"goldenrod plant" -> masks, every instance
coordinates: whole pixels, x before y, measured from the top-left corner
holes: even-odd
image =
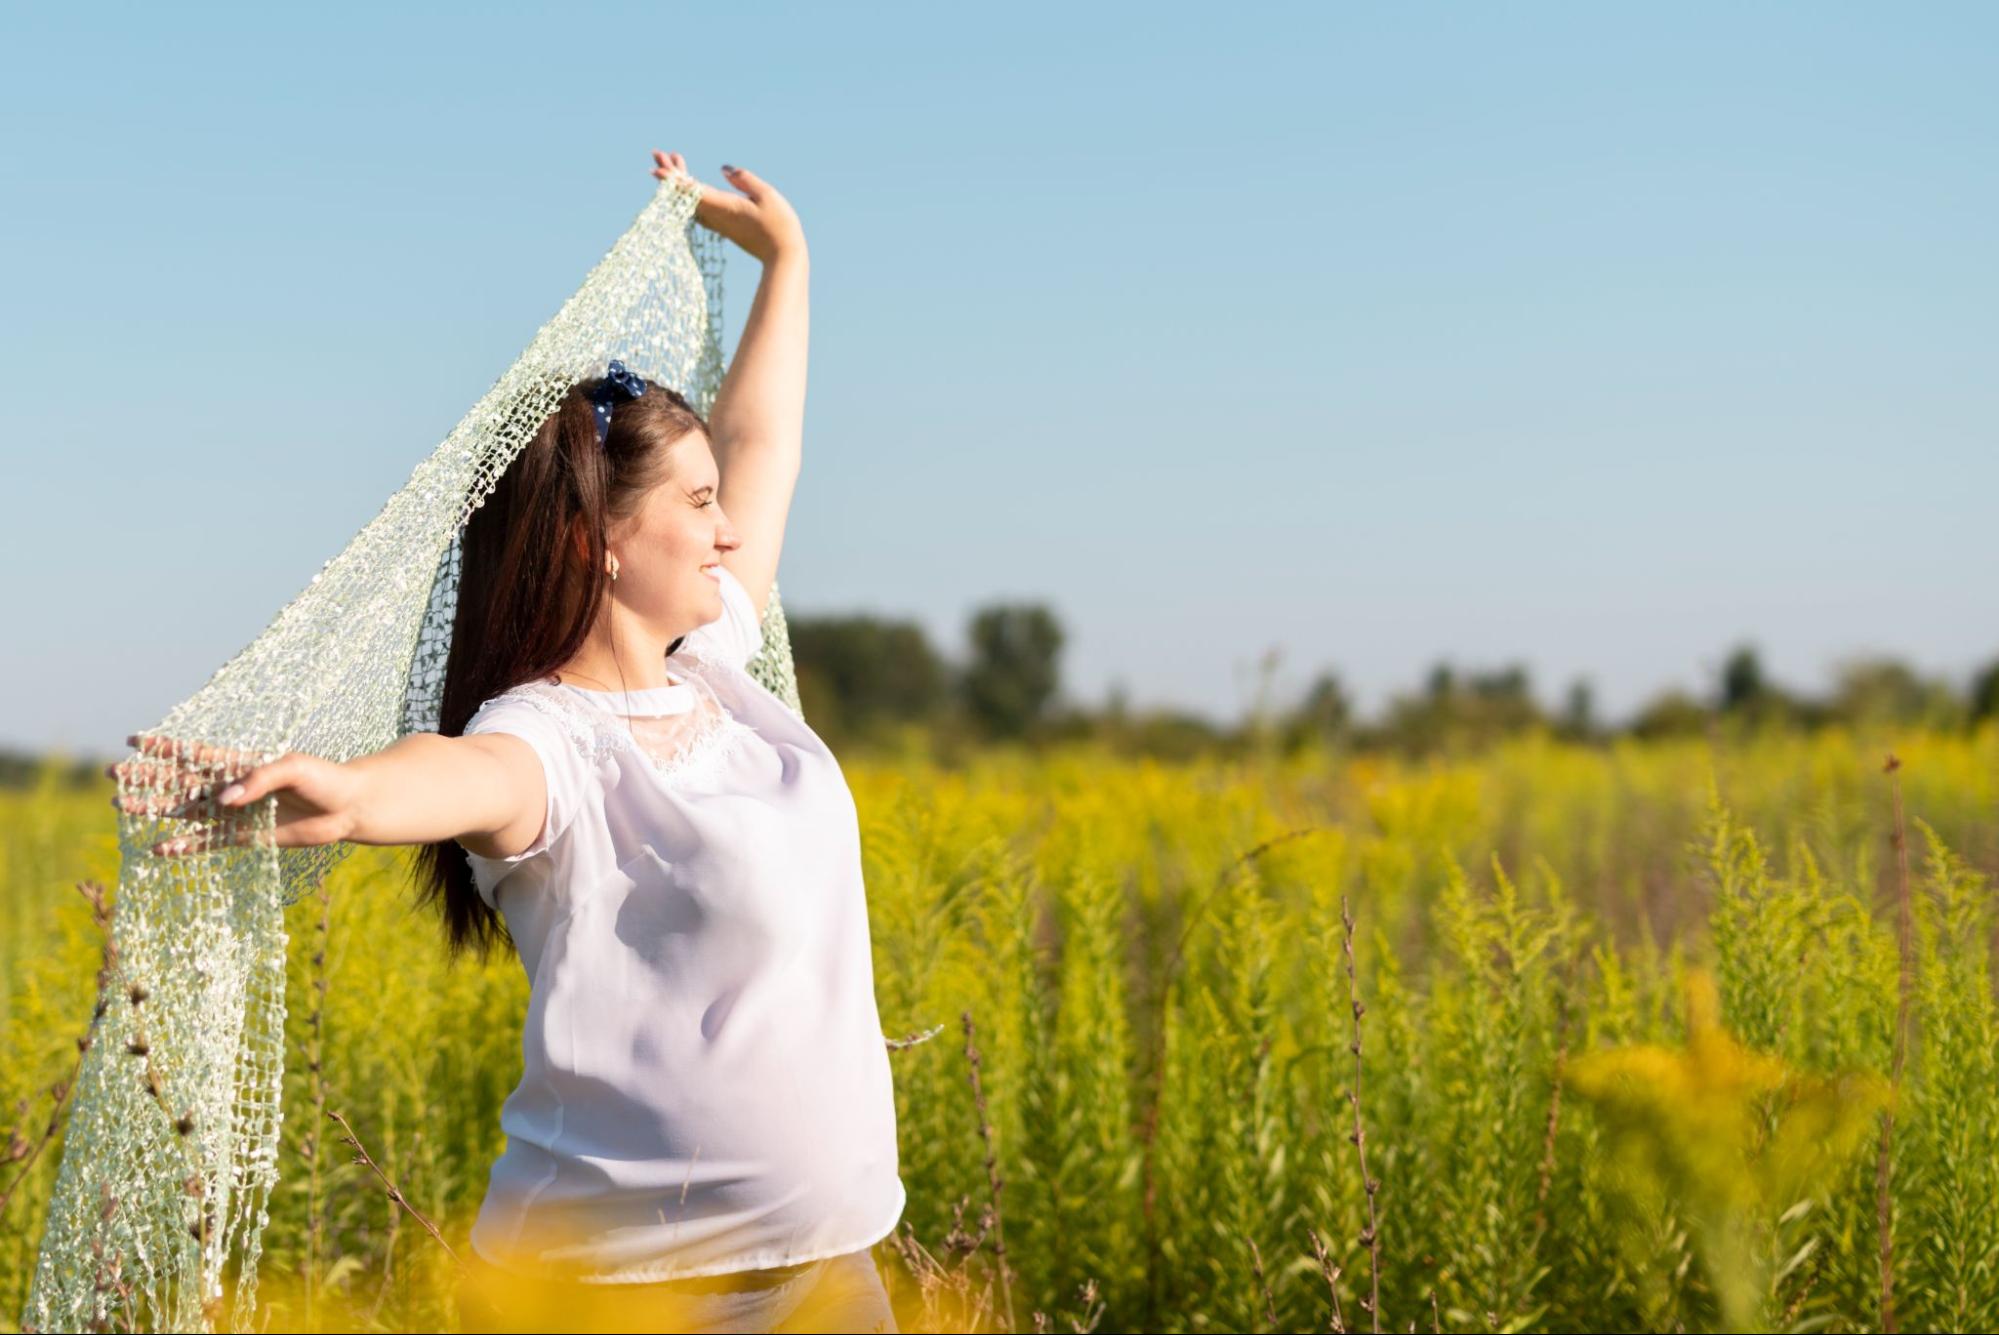
[[[1999,1021],[1993,995],[1994,875],[1999,863],[1999,727],[1968,733],[1782,735],[1577,745],[1529,735],[1475,756],[1418,760],[1318,752],[1276,762],[1123,760],[1086,745],[977,753],[953,770],[912,759],[842,757],[862,819],[877,994],[894,1074],[907,1212],[875,1252],[904,1329],[999,1330],[1975,1330],[1999,1327]],[[455,1330],[467,1231],[503,1140],[497,1110],[518,1075],[527,977],[511,958],[446,966],[437,923],[410,908],[403,850],[360,848],[289,915],[282,1187],[271,1199],[259,1297],[275,1330]],[[0,798],[0,1222],[0,1316],[20,1311],[66,1127],[67,1091],[106,945],[98,908],[119,864],[107,789],[73,790],[46,782]]]

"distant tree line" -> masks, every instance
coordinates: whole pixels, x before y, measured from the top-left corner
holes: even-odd
[[[1167,708],[1133,711],[1123,688],[1114,686],[1101,706],[1088,707],[1062,697],[1059,666],[1066,635],[1049,607],[1030,602],[986,605],[968,620],[963,660],[946,661],[916,622],[867,615],[807,616],[786,612],[806,721],[835,749],[891,750],[954,760],[972,748],[1005,742],[1035,746],[1070,740],[1098,740],[1126,753],[1181,759],[1200,754],[1292,753],[1314,744],[1415,754],[1472,750],[1529,729],[1580,742],[1777,728],[1810,729],[1824,726],[1969,728],[1999,716],[1999,657],[1960,683],[1924,675],[1885,655],[1852,660],[1840,668],[1829,694],[1812,698],[1771,681],[1752,644],[1734,647],[1705,695],[1674,687],[1655,695],[1626,722],[1614,726],[1601,719],[1589,680],[1572,681],[1552,712],[1538,703],[1523,665],[1471,671],[1439,661],[1416,690],[1395,694],[1374,719],[1360,718],[1337,672],[1321,671],[1295,703],[1259,702],[1244,723],[1224,726],[1195,713]],[[45,758],[0,749],[0,788],[32,783]],[[101,761],[77,761],[64,772],[64,782],[87,784],[101,773]],[[1263,660],[1266,681],[1278,662],[1274,653]]]
[[[793,617],[789,623],[807,720],[835,747],[891,744],[951,751],[974,744],[1099,739],[1127,751],[1170,757],[1261,748],[1292,752],[1316,742],[1356,749],[1423,753],[1474,748],[1531,729],[1586,743],[1624,735],[1646,738],[1771,727],[1809,729],[1830,725],[1965,728],[1999,715],[1999,657],[1961,683],[1925,675],[1890,657],[1857,658],[1840,667],[1830,693],[1819,699],[1771,681],[1753,644],[1734,647],[1705,695],[1675,688],[1658,693],[1621,725],[1603,720],[1588,679],[1571,682],[1552,711],[1538,701],[1524,665],[1470,671],[1440,661],[1416,690],[1395,694],[1375,718],[1361,719],[1336,671],[1320,672],[1295,703],[1258,705],[1244,724],[1222,725],[1195,713],[1170,709],[1134,711],[1118,686],[1095,708],[1062,697],[1059,667],[1065,634],[1053,612],[1038,603],[1012,603],[983,607],[970,619],[963,662],[946,662],[916,623],[871,617]]]
[[[1336,674],[1321,674],[1297,711],[1267,723],[1289,748],[1317,739],[1354,746],[1412,752],[1474,748],[1510,734],[1536,729],[1576,742],[1603,742],[1617,736],[1652,738],[1701,734],[1716,736],[1770,729],[1810,730],[1837,724],[1859,729],[1919,726],[1949,730],[1968,728],[1999,717],[1999,658],[1974,671],[1962,685],[1940,676],[1926,676],[1888,655],[1853,658],[1837,668],[1830,692],[1816,698],[1771,681],[1754,646],[1741,643],[1728,653],[1709,690],[1703,694],[1673,686],[1654,695],[1621,725],[1602,720],[1588,679],[1571,681],[1554,711],[1544,710],[1534,697],[1525,668],[1515,664],[1496,671],[1459,673],[1448,663],[1434,667],[1421,691],[1395,695],[1380,718],[1364,723],[1353,719]]]

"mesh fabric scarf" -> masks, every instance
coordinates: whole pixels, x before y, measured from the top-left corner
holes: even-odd
[[[41,1331],[103,1329],[211,1330],[221,1315],[224,1260],[240,1255],[232,1326],[249,1328],[268,1199],[279,1170],[286,950],[285,908],[315,887],[353,845],[294,848],[232,846],[162,859],[146,851],[156,842],[202,828],[189,820],[119,812],[121,867],[107,978],[84,1056],[22,1328]],[[235,749],[259,763],[294,749],[341,761],[379,750],[409,732],[435,731],[456,602],[459,530],[570,388],[617,357],[638,374],[681,391],[705,417],[720,383],[721,238],[692,221],[701,186],[677,174],[668,178],[574,294],[377,515],[254,640],[147,733]],[[751,673],[797,711],[797,691],[783,615],[774,589]],[[275,797],[219,816],[221,830],[271,831]],[[143,797],[163,791],[144,777],[120,780],[121,796]],[[222,765],[182,765],[210,774]]]

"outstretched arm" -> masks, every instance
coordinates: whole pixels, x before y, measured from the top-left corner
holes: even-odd
[[[719,502],[742,542],[723,560],[749,593],[761,620],[776,574],[788,512],[800,467],[807,363],[809,262],[802,226],[788,201],[759,177],[739,168],[724,168],[728,181],[743,193],[731,195],[705,186],[695,219],[735,242],[763,264],[761,277],[741,338],[709,414],[711,443],[720,475]],[[679,154],[657,154],[656,176],[685,169]]]
[[[229,812],[274,794],[277,803],[274,844],[279,847],[315,846],[341,841],[380,845],[431,843],[455,838],[483,856],[507,857],[526,848],[540,832],[548,799],[543,765],[525,740],[501,732],[455,737],[415,732],[378,751],[343,763],[295,750],[258,767],[238,762],[227,750],[158,736],[130,739],[139,752],[107,770],[112,778],[130,778],[139,785],[140,796],[117,795],[112,802],[121,810],[179,817],[203,823],[197,831],[152,847],[154,855],[173,856],[204,851],[231,838],[211,814],[210,802]],[[234,831],[235,842],[244,842],[246,831]]]

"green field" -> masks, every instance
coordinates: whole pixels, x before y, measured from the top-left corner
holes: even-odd
[[[877,1249],[905,1328],[1060,1329],[1357,1330],[1382,1329],[1882,1329],[1970,1330],[1999,1327],[1999,1024],[1994,1015],[1992,875],[1999,870],[1999,726],[1970,733],[1792,735],[1581,746],[1518,737],[1477,758],[1414,763],[1319,752],[1259,763],[1119,761],[1089,749],[987,752],[962,771],[847,759],[863,824],[880,1014],[890,1037],[937,1032],[892,1054],[909,1206],[896,1244]],[[453,1266],[502,1140],[497,1111],[518,1075],[527,980],[511,957],[446,967],[436,924],[410,910],[400,850],[362,848],[292,913],[285,1177],[273,1201],[259,1288],[271,1329],[453,1329]],[[20,1313],[61,1137],[34,1152],[91,1011],[102,936],[76,883],[117,877],[110,788],[63,789],[51,769],[39,789],[0,794],[0,1092],[13,1133],[0,1257],[0,1324]],[[337,1111],[409,1204],[399,1207],[341,1137]],[[1899,796],[1909,874],[1895,856]]]

